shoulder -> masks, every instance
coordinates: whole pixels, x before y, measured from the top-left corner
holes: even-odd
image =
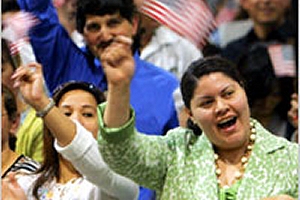
[[[282,156],[286,157],[287,156],[293,159],[297,159],[298,156],[296,156],[298,153],[298,145],[289,141],[285,138],[277,136],[273,134],[264,128],[261,124],[257,122],[256,124],[257,136],[256,143],[261,147],[259,148],[267,153],[276,153],[277,151],[278,156]]]
[[[37,170],[40,166],[40,164],[32,159],[26,156],[22,155],[21,155],[15,163],[12,169],[12,171],[19,172],[27,173],[31,173],[37,171]]]
[[[185,128],[181,127],[177,127],[168,131],[165,137],[166,137],[166,140],[170,148],[174,149],[181,146],[182,147],[184,147],[188,145],[192,145],[199,137],[194,134],[192,130]]]
[[[141,59],[138,56],[138,59],[135,55],[136,65],[137,65],[136,74],[138,76],[143,76],[150,79],[154,80],[158,83],[156,84],[162,83],[158,81],[162,81],[163,83],[167,82],[168,83],[172,83],[178,85],[179,83],[179,81],[174,74],[163,69],[151,63]]]
[[[245,49],[247,49],[249,44],[248,43],[250,31],[248,34],[242,37],[237,39],[230,42],[223,48],[221,52],[222,56],[223,56],[230,59],[230,60],[234,60],[234,58],[241,54]]]

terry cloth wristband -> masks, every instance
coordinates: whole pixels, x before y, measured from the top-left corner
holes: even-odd
[[[51,98],[50,97],[50,102],[48,103],[46,107],[39,111],[36,111],[36,116],[42,118],[46,116],[49,112],[55,105],[55,103],[53,99]]]

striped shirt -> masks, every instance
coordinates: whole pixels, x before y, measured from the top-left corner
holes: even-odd
[[[35,172],[40,166],[40,164],[39,163],[35,161],[30,158],[23,155],[20,155],[15,161],[5,172],[1,177],[2,179],[6,177],[9,173],[14,172],[25,174],[27,174]]]

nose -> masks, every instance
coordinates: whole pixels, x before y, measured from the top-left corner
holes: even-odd
[[[105,42],[110,41],[113,37],[109,29],[110,28],[108,28],[104,26],[98,31],[98,37],[100,41]]]
[[[216,99],[216,103],[215,112],[217,116],[218,114],[218,116],[226,114],[229,109],[229,107],[225,100],[221,98],[217,98],[219,99]]]

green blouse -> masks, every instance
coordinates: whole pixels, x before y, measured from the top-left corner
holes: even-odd
[[[105,104],[101,104],[98,110],[101,136],[100,134],[98,141],[100,150],[104,159],[112,169],[119,173],[132,179],[140,185],[156,190],[159,199],[164,200],[218,200],[221,194],[218,187],[215,171],[214,153],[212,145],[205,135],[195,136],[191,130],[180,128],[173,129],[165,136],[148,136],[143,134],[139,134],[134,127],[134,119],[136,114],[132,111],[130,120],[120,128],[109,128],[105,127],[102,118]],[[231,189],[236,192],[236,199],[258,200],[262,198],[282,194],[287,194],[297,198],[298,196],[298,177],[297,173],[298,161],[298,146],[284,139],[274,136],[261,126],[257,121],[253,120],[255,124],[257,138],[245,172],[238,187]]]
[[[241,182],[240,180],[239,180],[230,187],[228,188],[219,188],[219,200],[237,200],[237,195],[238,187],[240,186]]]

